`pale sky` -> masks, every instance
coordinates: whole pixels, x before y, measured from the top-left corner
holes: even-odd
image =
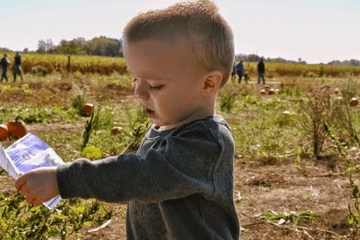
[[[218,0],[214,0],[220,9],[221,13],[229,23],[233,30],[235,38],[235,53],[248,54],[254,53],[260,56],[275,58],[280,57],[295,61],[299,58],[309,63],[327,63],[333,60],[341,60],[360,59],[360,0]],[[21,51],[25,48],[36,51],[39,40],[51,39],[56,46],[62,40],[70,40],[80,37],[90,40],[95,37],[103,36],[120,39],[124,27],[129,20],[140,11],[165,7],[178,1],[176,0],[65,0],[60,1],[46,0],[17,0],[16,2],[1,0],[0,8],[1,12],[1,22],[0,47],[5,47],[15,51]]]

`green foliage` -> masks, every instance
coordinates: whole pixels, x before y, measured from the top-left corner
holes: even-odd
[[[332,116],[332,122],[334,123],[334,127],[347,135],[349,144],[352,145],[356,144],[360,145],[359,133],[360,131],[360,109],[355,107],[351,107],[349,104],[350,99],[357,96],[357,92],[360,87],[359,83],[350,78],[340,89],[341,95],[340,99],[337,97],[333,99],[333,103],[334,109]]]
[[[0,194],[0,212],[1,216],[0,221],[0,239],[32,239],[36,240],[41,239],[45,240],[58,235],[62,239],[66,239],[70,236],[81,236],[82,234],[81,230],[84,225],[91,226],[98,226],[112,217],[112,211],[104,208],[100,202],[96,200],[92,202],[82,202],[78,199],[66,200],[62,200],[55,209],[50,210],[44,206],[31,207],[25,200],[23,196],[19,192],[15,192],[13,195],[5,196]]]
[[[87,120],[84,127],[85,127],[84,131],[83,132],[83,141],[81,147],[81,153],[85,149],[89,141],[91,133],[92,133],[94,120],[94,112],[93,110],[91,116],[90,120]]]
[[[47,68],[42,66],[34,66],[33,68],[32,66],[31,73],[33,74],[41,77],[45,77],[49,72]]]
[[[67,107],[68,106],[53,108],[54,109],[30,107],[25,105],[23,106],[18,106],[14,108],[0,108],[0,122],[6,122],[16,118],[16,116],[22,116],[26,124],[39,123],[50,123],[53,121],[74,121],[79,119],[78,111],[73,108]]]
[[[85,53],[82,49],[82,41],[74,39],[74,40],[69,41],[65,40],[61,40],[60,44],[58,47],[54,47],[54,49],[50,49],[54,52],[67,55],[82,55]]]
[[[360,175],[360,170],[359,166],[356,161],[349,156],[340,142],[338,137],[333,134],[330,129],[326,122],[324,122],[324,128],[331,139],[335,144],[338,151],[343,158],[343,163],[347,166],[346,173],[348,174],[348,178],[350,185],[352,189],[352,196],[354,200],[353,204],[349,203],[348,205],[349,215],[347,219],[349,224],[351,224],[355,229],[357,235],[360,229],[360,186],[354,181],[359,177],[354,178],[353,174]]]
[[[89,147],[85,147],[83,151],[81,152],[81,156],[88,159],[92,160],[96,160],[101,158],[102,157],[102,153],[100,149],[96,147],[92,146],[87,146]]]
[[[273,221],[273,220],[277,220],[279,225],[280,224],[289,223],[293,223],[296,225],[301,220],[305,220],[314,219],[320,216],[309,210],[304,210],[296,212],[295,211],[285,212],[276,212],[272,210],[268,210],[267,212],[259,214],[258,216],[265,219]]]
[[[51,111],[47,109],[43,109],[33,108],[32,109],[26,108],[22,113],[23,121],[28,124],[33,123],[44,123],[49,122],[52,118],[52,113]]]
[[[61,107],[59,107],[52,110],[53,114],[55,115],[54,117],[55,119],[56,115],[58,116],[60,121],[71,121],[78,120],[80,117],[77,109],[65,106]]]
[[[53,53],[71,55],[82,55],[86,54],[90,55],[107,56],[118,56],[123,57],[122,48],[122,44],[121,40],[108,38],[104,36],[100,37],[96,37],[91,40],[86,41],[84,38],[76,38],[69,41],[65,40],[61,40],[60,44],[57,47],[53,44],[51,39],[43,40],[39,40],[37,52],[42,53]]]
[[[85,90],[81,90],[80,88],[75,85],[74,97],[72,99],[72,107],[77,111],[79,115],[82,115],[82,113],[85,103]]]
[[[220,96],[220,107],[221,111],[231,112],[232,108],[234,107],[235,95],[235,94],[227,92]]]
[[[99,130],[103,128],[107,128],[113,126],[114,118],[114,114],[113,110],[109,107],[101,108],[103,107],[99,106],[94,111],[94,116],[93,129],[95,130]]]

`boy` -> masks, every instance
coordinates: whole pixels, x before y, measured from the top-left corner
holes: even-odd
[[[94,198],[111,202],[128,201],[126,227],[128,239],[239,239],[239,221],[233,199],[233,166],[234,144],[229,128],[225,120],[214,113],[214,106],[217,93],[229,78],[234,58],[233,35],[227,23],[219,14],[214,4],[206,0],[193,2],[179,3],[166,9],[142,13],[131,20],[125,28],[123,45],[125,58],[128,69],[136,79],[135,94],[146,115],[153,123],[143,140],[137,152],[91,162],[85,159],[81,159],[52,168],[44,168],[32,171],[20,177],[15,186],[25,195],[28,202],[37,205],[60,194],[64,198]]]

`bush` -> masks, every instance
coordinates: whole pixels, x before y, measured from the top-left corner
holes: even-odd
[[[48,69],[42,66],[36,66],[31,69],[31,73],[35,75],[44,77],[45,76],[49,73]]]

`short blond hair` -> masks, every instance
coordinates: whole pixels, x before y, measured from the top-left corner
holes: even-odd
[[[164,39],[183,44],[192,56],[192,61],[190,61],[194,66],[198,70],[205,73],[218,70],[224,75],[220,87],[224,85],[230,76],[234,60],[234,40],[232,30],[224,18],[219,14],[217,6],[212,2],[208,0],[198,0],[194,1],[180,2],[165,9],[148,11],[148,12],[137,14],[126,26],[123,33],[124,46],[127,43],[133,43],[144,40],[155,39]]]

